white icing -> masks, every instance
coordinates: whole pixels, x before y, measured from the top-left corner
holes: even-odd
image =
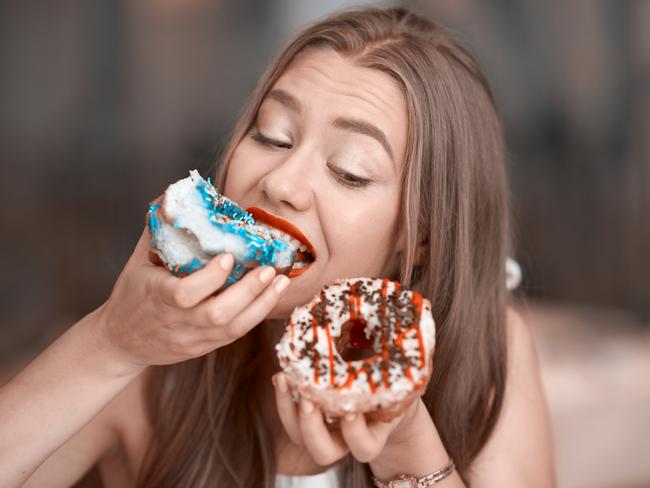
[[[226,249],[238,260],[244,260],[247,255],[247,247],[245,239],[237,235],[219,230],[209,220],[211,212],[205,207],[200,194],[196,189],[196,177],[200,178],[197,173],[179,181],[168,188],[163,205],[163,213],[177,226],[188,230],[198,239],[200,247],[207,253],[214,255],[222,252]]]
[[[332,343],[334,369],[330,368],[330,343],[327,339],[325,327],[317,327],[318,339],[314,347],[319,355],[317,367],[325,372],[316,383],[314,379],[314,367],[309,356],[300,357],[299,353],[312,347],[314,328],[312,324],[313,317],[310,311],[321,303],[320,293],[306,305],[295,309],[291,316],[290,323],[276,348],[281,365],[293,386],[319,403],[326,412],[336,415],[351,411],[368,411],[380,408],[389,408],[402,400],[414,390],[417,384],[429,379],[431,359],[435,342],[435,328],[429,301],[423,298],[419,327],[401,328],[404,335],[402,346],[406,358],[413,358],[414,366],[408,367],[412,380],[408,379],[400,364],[389,359],[388,374],[388,385],[386,385],[379,368],[371,368],[370,378],[377,388],[372,393],[366,371],[361,369],[364,360],[345,361]],[[371,338],[373,327],[380,328],[380,305],[364,300],[364,294],[380,293],[383,281],[366,278],[338,280],[324,291],[330,305],[326,311],[330,336],[333,340],[340,336],[342,325],[349,320],[350,316],[344,301],[338,298],[342,291],[348,291],[352,282],[363,283],[366,289],[361,295],[361,312],[367,323],[366,337]],[[399,289],[398,293],[402,300],[412,303],[413,292]],[[342,387],[350,378],[347,371],[350,366],[359,373],[346,387]],[[394,292],[397,283],[388,281],[387,288],[388,297]],[[380,351],[380,334],[376,334],[374,350]],[[420,341],[417,334],[420,330],[423,352],[420,351]],[[424,358],[424,366],[420,364],[421,352]]]
[[[249,257],[248,241],[244,236],[220,229],[210,221],[210,217],[220,219],[224,222],[229,221],[227,217],[212,213],[205,205],[200,191],[197,190],[197,184],[205,182],[196,170],[192,170],[189,177],[180,180],[168,187],[160,211],[164,218],[160,219],[160,230],[156,242],[161,259],[172,266],[183,266],[190,263],[195,257],[204,265],[212,256],[228,251],[240,262],[246,262]],[[287,234],[282,233],[289,245],[277,250],[274,257],[274,265],[278,268],[289,268],[293,263],[295,251],[301,243]],[[205,188],[214,197],[229,201],[226,197],[218,195],[213,188]]]

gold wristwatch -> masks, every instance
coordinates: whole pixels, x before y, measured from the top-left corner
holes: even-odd
[[[447,477],[454,471],[455,466],[452,460],[442,468],[428,475],[419,478],[414,476],[402,474],[396,479],[385,482],[379,480],[373,476],[372,480],[376,488],[427,488]]]

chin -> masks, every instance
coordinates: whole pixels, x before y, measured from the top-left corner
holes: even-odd
[[[294,307],[288,307],[284,304],[278,303],[271,311],[266,317],[266,319],[276,320],[280,319],[281,320],[285,320],[289,318]]]
[[[295,308],[303,305],[309,302],[320,289],[320,287],[312,291],[308,291],[303,289],[291,289],[292,285],[295,286],[295,284],[291,284],[286,296],[285,294],[267,316],[266,319],[288,319]]]
[[[291,291],[285,295],[279,301],[266,317],[268,319],[288,319],[290,316],[294,308],[302,304],[295,295],[291,295]],[[303,302],[307,303],[308,299]]]
[[[311,269],[310,273],[318,272],[320,279],[314,280],[308,280],[314,276],[307,276],[294,281],[290,284],[288,292],[280,300],[267,316],[266,319],[288,319],[295,308],[306,304],[318,294],[323,287],[332,283],[338,279],[342,279],[363,276],[381,276],[381,273],[377,274],[377,270],[373,272],[360,273],[356,272],[341,273],[335,278],[330,279],[326,278],[322,278],[324,273],[322,269],[317,270]]]

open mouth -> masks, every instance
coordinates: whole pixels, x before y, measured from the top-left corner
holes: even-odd
[[[296,258],[292,268],[288,274],[289,278],[294,278],[300,275],[306,271],[316,259],[316,254],[314,251],[313,246],[300,230],[296,226],[281,218],[271,214],[264,210],[256,207],[251,207],[246,210],[253,216],[257,224],[264,228],[275,238],[282,239],[296,250]]]

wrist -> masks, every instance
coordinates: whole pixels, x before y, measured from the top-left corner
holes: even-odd
[[[417,399],[411,415],[404,418],[389,437],[384,448],[378,457],[370,463],[370,467],[375,477],[381,480],[392,480],[403,474],[407,474],[416,477],[423,477],[436,471],[448,464],[450,460],[428,411],[421,399]]]
[[[97,370],[102,374],[114,377],[135,377],[145,369],[146,365],[138,364],[123,350],[111,340],[110,335],[104,313],[105,304],[83,318],[71,328],[71,332],[79,334],[85,350],[84,355],[88,362],[88,366]]]
[[[428,488],[437,483],[452,475],[455,469],[455,464],[450,459],[449,463],[432,473],[423,477],[417,477],[403,474],[392,480],[385,482],[373,477],[372,480],[376,488]]]

